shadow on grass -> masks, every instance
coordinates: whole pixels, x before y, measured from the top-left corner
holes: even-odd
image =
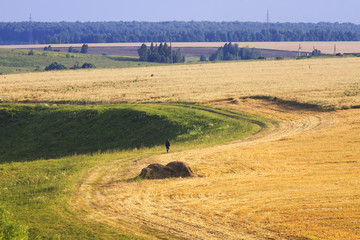
[[[78,154],[89,154],[99,152],[140,148],[151,147],[164,144],[165,138],[173,138],[184,131],[182,127],[175,124],[164,118],[141,111],[135,110],[131,108],[95,109],[84,107],[78,107],[74,108],[27,106],[0,107],[0,163],[9,162],[34,161],[32,160],[43,159],[58,158]]]
[[[106,56],[108,59],[116,61],[127,61],[140,62],[139,59],[140,58],[134,57],[130,57],[122,56],[118,57],[110,56]]]

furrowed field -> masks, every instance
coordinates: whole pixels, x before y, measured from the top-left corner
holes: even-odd
[[[4,224],[0,225],[0,229],[9,229],[31,239],[300,239],[360,239],[360,57],[336,58],[318,58],[295,60],[272,60],[173,65],[117,69],[101,69],[4,75],[0,75],[0,129],[2,145],[0,152],[0,211]],[[133,180],[143,168],[152,163],[165,164],[172,161],[183,161],[189,164],[200,177],[153,180]],[[164,151],[163,142],[170,135],[172,143],[170,154]],[[32,151],[36,146],[45,144],[46,148],[39,147],[36,156]],[[49,136],[45,133],[55,128],[54,132]]]

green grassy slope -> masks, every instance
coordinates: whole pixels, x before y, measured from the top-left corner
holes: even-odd
[[[0,141],[0,162],[29,161],[40,159],[57,158],[77,154],[81,154],[148,147],[162,145],[166,138],[175,139],[179,144],[190,141],[215,142],[219,138],[225,138],[232,136],[231,131],[242,131],[242,135],[246,135],[253,130],[254,126],[248,123],[229,119],[232,124],[225,128],[223,120],[214,114],[180,106],[150,105],[86,106],[65,106],[25,105],[0,105],[0,130],[1,134]],[[211,139],[209,134],[214,135]]]
[[[155,154],[165,152],[164,143],[165,138],[170,137],[172,144],[172,151],[204,145],[211,145],[236,139],[242,138],[260,129],[256,122],[260,120],[255,117],[193,105],[145,104],[141,105],[89,106],[67,106],[23,105],[0,105],[0,134],[1,158],[3,163],[0,163],[0,208],[10,212],[7,219],[14,227],[23,231],[27,227],[26,233],[29,239],[139,239],[138,237],[125,234],[119,229],[114,229],[104,224],[86,221],[80,213],[71,208],[70,200],[77,183],[89,169],[105,162],[118,159],[125,171],[136,159]],[[88,154],[71,155],[75,152],[79,154],[79,149]],[[41,160],[33,160],[41,157],[47,159],[50,155],[53,159]],[[5,231],[4,226],[0,224],[0,234]],[[100,154],[97,149],[109,150]],[[56,159],[65,155],[69,156]]]
[[[148,114],[133,107],[129,108],[125,106],[113,107],[96,106],[78,107],[74,106],[56,107],[24,106],[19,105],[11,108],[0,108],[0,130],[3,136],[0,140],[0,162],[8,161],[26,161],[40,159],[56,158],[69,155],[101,152],[118,149],[120,150],[144,147],[150,147],[161,144],[167,136],[174,137],[178,127],[165,119],[155,115]],[[153,131],[154,126],[159,126],[158,131]]]
[[[28,55],[29,51],[27,50],[5,49],[0,49],[0,74],[22,73],[27,72],[44,71],[45,67],[49,65],[53,62],[57,62],[62,64],[68,68],[72,67],[77,64],[81,66],[85,63],[92,63],[98,68],[119,68],[128,67],[145,66],[156,65],[152,63],[139,62],[137,58],[125,57],[106,56],[100,55],[82,54],[70,53],[42,51],[34,51],[34,55]]]

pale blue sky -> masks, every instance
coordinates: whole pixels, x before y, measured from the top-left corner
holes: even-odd
[[[269,10],[271,22],[349,22],[360,24],[360,0],[227,0],[184,0],[180,1],[164,0],[62,0],[0,0],[0,22],[27,21],[31,12],[33,21],[72,21],[134,21],[188,21],[192,20],[197,21],[252,21],[265,22],[267,10]]]

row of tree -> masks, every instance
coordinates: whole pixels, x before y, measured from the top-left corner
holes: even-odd
[[[170,46],[166,43],[160,43],[160,45],[155,45],[151,42],[151,46],[148,48],[146,44],[142,44],[140,48],[138,50],[140,61],[156,62],[163,63],[176,63],[185,62],[185,57],[182,56],[181,53],[180,49],[174,50],[172,50]]]
[[[47,71],[62,70],[67,69],[67,67],[62,64],[57,62],[54,62],[49,65],[45,67],[45,71]],[[84,63],[81,67],[78,63],[71,67],[69,68],[72,69],[81,69],[96,68],[94,64],[90,63]]]
[[[80,50],[80,52],[79,50],[74,48],[71,46],[69,47],[68,52],[71,53],[80,53],[78,52],[85,54],[88,53],[88,46],[87,44],[83,44]]]
[[[85,54],[88,53],[88,46],[87,44],[83,44],[80,50],[76,49],[71,46],[69,47],[68,52],[69,53],[81,53]],[[43,51],[57,51],[55,52],[61,51],[57,49],[53,49],[51,45],[44,47]]]
[[[159,46],[152,43],[148,48],[146,44],[142,44],[138,51],[140,61],[156,62],[165,63],[176,63],[185,62],[185,57],[181,56],[181,52],[179,48],[171,54],[172,48],[166,43],[162,44],[161,42]],[[230,42],[221,47],[209,57],[210,61],[236,60],[244,60],[257,59],[262,58],[260,51],[246,47],[244,48],[239,48],[238,44],[233,44]],[[200,57],[200,61],[205,61],[207,60],[205,56]]]
[[[227,44],[226,44],[222,47],[218,48],[218,50],[209,57],[209,60],[212,61],[233,60],[244,60],[257,59],[261,58],[261,53],[257,50],[253,48],[253,49],[247,48],[249,47],[239,48],[238,44],[235,44],[229,43]]]
[[[49,44],[66,43],[82,43],[141,42],[164,42],[169,41],[169,32],[171,32],[173,42],[215,42],[219,41],[226,42],[281,41],[360,41],[360,25],[348,23],[273,23],[270,24],[255,22],[182,22],[174,21],[172,22],[61,22],[0,22],[0,44],[24,44],[29,43],[30,35],[33,43]]]

